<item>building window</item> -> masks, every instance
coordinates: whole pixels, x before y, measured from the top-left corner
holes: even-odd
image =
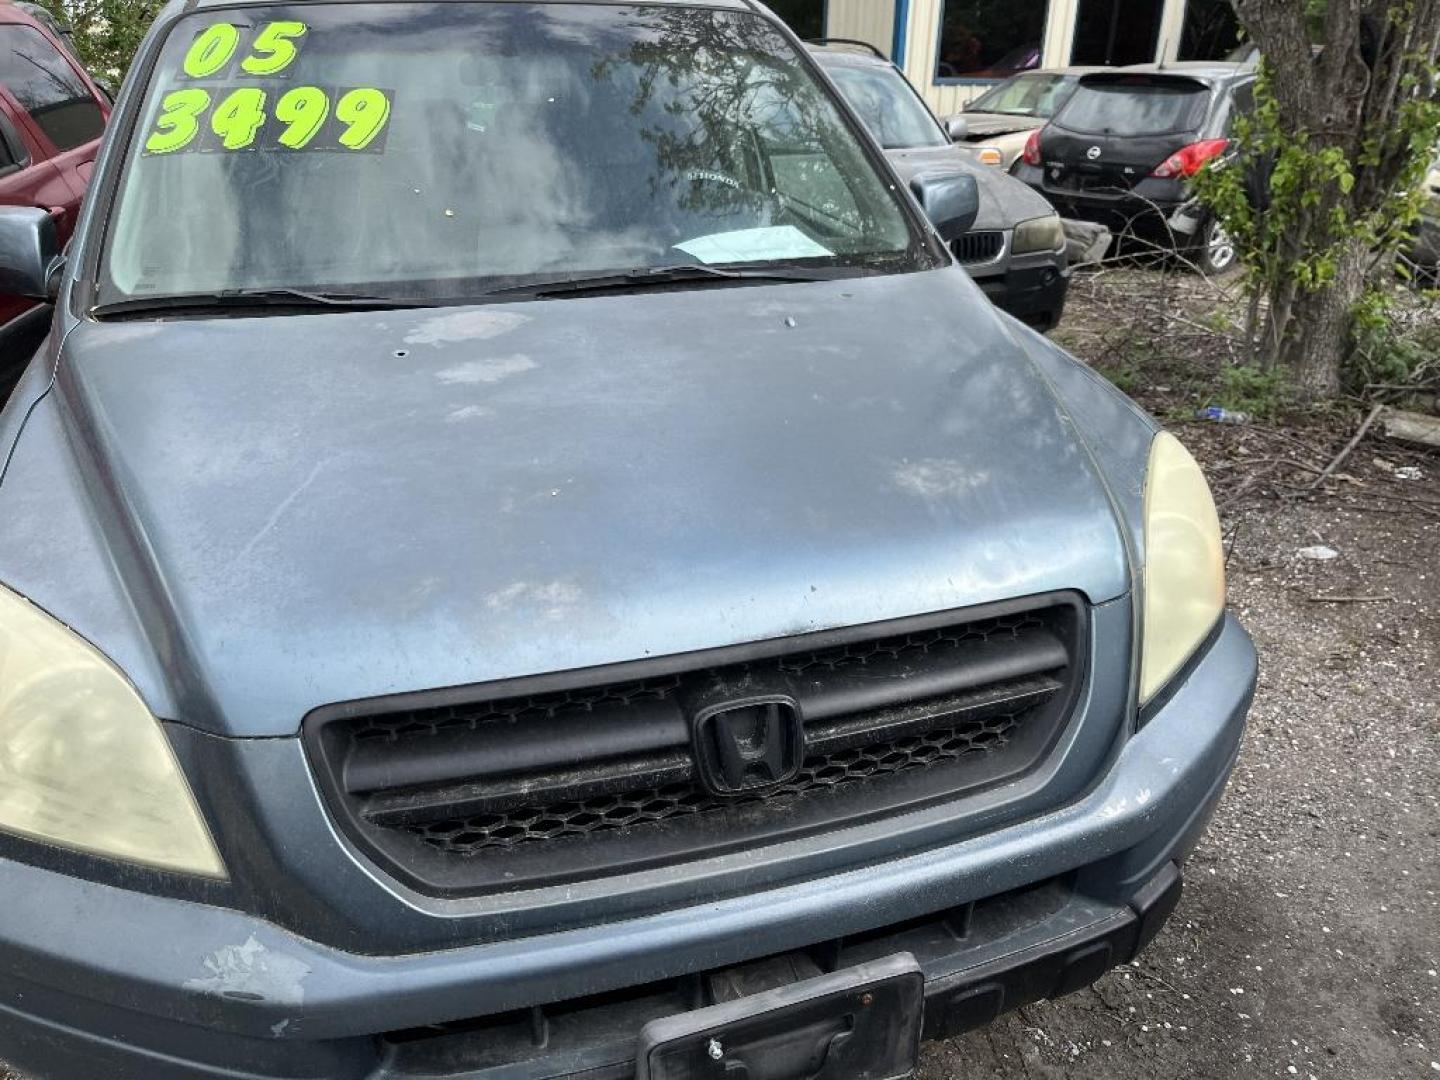
[[[935,73],[936,80],[1004,79],[1020,71],[1036,68],[1040,63],[1048,5],[1046,0],[943,0]]]
[[[1179,60],[1217,60],[1227,58],[1240,44],[1240,28],[1230,0],[1188,0],[1179,53]]]
[[[1077,9],[1071,64],[1097,66],[1118,66],[1156,62],[1158,38],[1163,8],[1162,0],[1080,0]]]
[[[825,0],[771,0],[769,6],[802,40],[822,37],[825,33]]]

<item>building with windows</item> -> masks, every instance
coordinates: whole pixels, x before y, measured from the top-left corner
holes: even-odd
[[[1230,0],[770,0],[770,6],[804,37],[828,36],[858,39],[874,45],[897,63],[940,116],[954,112],[995,82],[1023,69],[1072,65],[1120,65],[1160,61],[1221,59],[1238,44],[1238,27]]]

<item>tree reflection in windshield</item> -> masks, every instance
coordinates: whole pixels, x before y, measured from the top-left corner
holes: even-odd
[[[635,81],[635,97],[629,111],[636,117],[662,117],[674,123],[652,122],[640,127],[639,136],[654,147],[657,170],[651,178],[651,194],[663,198],[667,188],[679,188],[679,205],[690,211],[724,217],[737,211],[770,221],[788,221],[814,234],[859,236],[875,228],[845,178],[869,179],[871,172],[839,118],[775,29],[746,18],[716,18],[714,11],[672,8],[649,11],[643,19],[647,32],[619,56],[597,62],[596,77]]]

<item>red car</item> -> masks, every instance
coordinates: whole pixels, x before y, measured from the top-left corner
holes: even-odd
[[[0,204],[42,207],[54,216],[62,245],[72,232],[110,110],[106,97],[48,28],[17,7],[0,1]],[[48,313],[43,306],[17,296],[0,294],[0,405],[44,334]]]

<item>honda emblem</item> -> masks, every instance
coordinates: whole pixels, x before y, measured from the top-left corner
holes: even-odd
[[[694,727],[695,759],[699,775],[708,790],[717,795],[742,795],[760,793],[791,780],[799,770],[803,754],[803,730],[799,705],[792,699],[779,694],[727,702],[707,707],[696,715]]]

